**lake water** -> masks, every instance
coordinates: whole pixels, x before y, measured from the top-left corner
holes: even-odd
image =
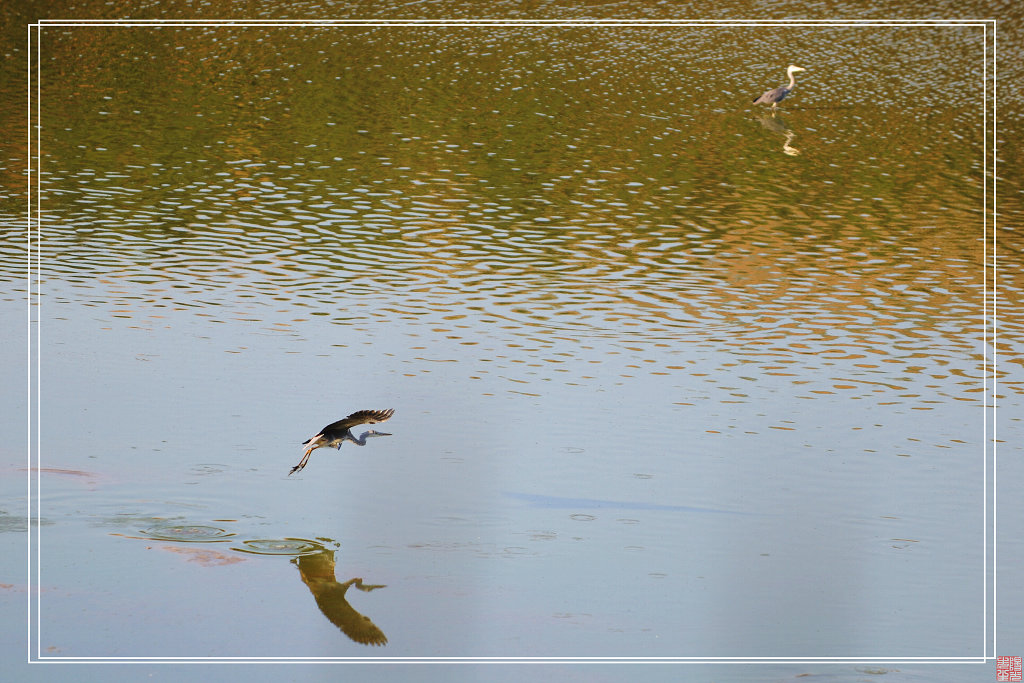
[[[38,363],[38,472],[29,478],[38,506],[38,640],[43,658],[506,658],[822,658],[822,663],[647,665],[645,678],[709,680],[993,681],[992,666],[915,664],[911,658],[980,658],[986,637],[986,483],[996,402],[1003,458],[1020,456],[1021,288],[1014,264],[1001,270],[998,385],[984,371],[991,358],[991,213],[985,214],[984,35],[979,27],[323,26],[45,27],[41,63],[41,221],[31,363]],[[5,401],[12,440],[3,479],[5,529],[25,529],[24,375],[15,372]],[[395,409],[384,438],[314,452],[306,469],[290,477],[304,441],[326,424],[362,408]],[[9,329],[25,330],[25,224],[12,217],[0,262],[11,286],[2,314]],[[789,61],[807,68],[775,116],[750,100],[784,81]],[[559,680],[614,680],[623,668],[584,665],[546,670]],[[522,668],[416,668],[417,674],[522,677]],[[1000,547],[999,566],[1020,566],[1024,552],[1012,539]],[[358,667],[368,681],[395,676],[397,664]],[[11,578],[6,603],[15,615],[27,595]],[[248,680],[280,680],[281,669],[253,667]],[[25,363],[25,344],[8,344],[9,364]],[[1006,624],[1001,639],[1021,645],[1019,624]],[[301,670],[311,678],[343,675],[328,667]],[[1020,602],[1019,588],[1002,583],[1003,597]],[[950,103],[949,90],[973,93]]]

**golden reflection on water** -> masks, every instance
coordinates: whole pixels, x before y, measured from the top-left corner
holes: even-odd
[[[844,368],[829,391],[869,390],[901,384],[882,380],[898,362],[902,373],[930,373],[947,377],[950,363],[976,387],[979,372],[963,359],[976,356],[973,329],[981,299],[970,239],[961,258],[950,258],[950,229],[933,239],[920,230],[907,235],[838,226],[826,235],[792,221],[769,220],[722,229],[662,225],[640,229],[626,226],[576,227],[571,221],[545,229],[460,224],[444,231],[415,219],[372,225],[357,218],[349,223],[239,232],[205,228],[198,239],[175,240],[171,257],[124,266],[88,283],[85,306],[104,306],[109,316],[155,327],[180,311],[215,322],[259,323],[263,333],[299,333],[314,320],[361,329],[386,322],[427,343],[410,345],[410,357],[424,365],[435,361],[421,352],[438,340],[455,341],[467,349],[460,357],[443,360],[494,360],[471,349],[482,344],[535,358],[573,383],[593,375],[564,367],[573,361],[600,359],[602,340],[628,339],[643,363],[632,370],[669,375],[686,362],[665,362],[663,349],[678,350],[680,344],[710,345],[734,354],[738,362],[755,364],[763,373],[799,377],[808,365],[837,364]],[[231,256],[239,239],[250,253]],[[86,263],[92,254],[78,248]]]
[[[319,608],[326,618],[353,641],[365,645],[382,646],[387,644],[388,640],[385,634],[369,617],[362,614],[353,608],[346,598],[347,591],[354,586],[360,591],[367,592],[387,587],[383,585],[364,583],[363,578],[353,578],[340,583],[336,578],[335,559],[335,551],[326,549],[319,553],[303,555],[292,560],[299,569],[303,581],[312,594]]]
[[[717,349],[758,375],[792,379],[832,372],[800,396],[846,393],[890,403],[908,376],[929,373],[959,400],[975,401],[982,360],[977,348],[983,295],[982,190],[972,103],[960,109],[895,109],[879,97],[872,108],[825,107],[835,82],[861,79],[860,66],[888,50],[901,33],[880,31],[858,39],[859,60],[811,68],[783,116],[767,117],[742,104],[760,85],[768,65],[746,65],[724,45],[764,39],[742,28],[652,32],[633,28],[447,28],[249,29],[209,28],[122,31],[115,42],[100,29],[77,29],[53,38],[54,61],[89,64],[88,79],[66,70],[49,82],[50,117],[70,125],[50,130],[46,145],[58,161],[48,173],[45,276],[69,283],[58,299],[147,330],[167,326],[184,313],[218,324],[256,324],[262,334],[302,335],[311,326],[330,324],[361,334],[383,325],[413,340],[400,353],[422,373],[430,366],[423,349],[455,342],[468,377],[480,377],[480,364],[505,359],[534,368],[523,393],[537,396],[535,376],[570,384],[588,383],[600,373],[586,364],[610,365],[620,379],[694,372],[683,349]],[[919,57],[910,82],[970,77],[937,69]],[[677,62],[682,48],[707,56],[700,69]],[[823,29],[806,35],[846,43],[852,35]],[[969,55],[975,39],[964,32],[953,50]],[[635,362],[619,363],[617,342],[629,343]],[[104,59],[113,48],[122,61]]]

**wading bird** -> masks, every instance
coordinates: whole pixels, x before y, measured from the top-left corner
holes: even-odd
[[[806,69],[796,66],[790,65],[787,70],[787,74],[789,78],[789,82],[788,86],[781,86],[768,91],[753,100],[754,104],[770,104],[773,111],[775,110],[778,104],[792,91],[795,86],[795,82],[794,73],[798,71],[805,71]]]
[[[385,410],[361,410],[353,413],[346,417],[323,428],[318,434],[302,443],[307,447],[301,462],[290,470],[289,476],[305,467],[312,451],[321,447],[335,447],[340,450],[342,444],[347,440],[361,446],[365,446],[367,437],[384,436],[389,436],[389,433],[377,432],[373,430],[366,431],[357,438],[352,435],[351,428],[361,424],[372,424],[388,420],[394,413],[393,409]]]

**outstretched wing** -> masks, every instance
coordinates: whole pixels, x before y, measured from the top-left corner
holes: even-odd
[[[394,413],[394,409],[387,409],[385,410],[362,410],[355,412],[340,420],[327,426],[321,430],[321,434],[331,431],[348,429],[354,426],[365,423],[372,424],[388,420]]]

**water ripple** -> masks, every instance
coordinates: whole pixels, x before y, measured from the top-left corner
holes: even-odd
[[[901,50],[883,89],[866,65],[889,63],[902,32],[809,28],[790,32],[837,46],[806,74],[786,113],[768,121],[749,112],[749,97],[780,78],[778,65],[742,63],[734,44],[771,47],[770,39],[754,28],[665,30],[655,42],[649,29],[560,27],[538,34],[528,27],[367,29],[294,35],[299,44],[325,51],[345,46],[351,57],[339,70],[316,62],[304,72],[312,90],[292,83],[274,60],[254,82],[231,54],[202,106],[210,137],[201,150],[173,147],[174,110],[159,122],[172,138],[163,157],[138,146],[117,157],[102,134],[143,136],[142,121],[121,111],[114,129],[68,130],[52,143],[62,160],[43,176],[52,202],[45,233],[43,277],[63,285],[46,289],[64,303],[87,307],[108,319],[147,324],[181,312],[213,322],[244,321],[272,329],[316,322],[365,329],[387,325],[421,344],[454,342],[517,353],[533,347],[548,364],[564,353],[612,356],[614,339],[639,347],[660,373],[679,373],[664,349],[713,347],[766,374],[811,374],[819,390],[875,394],[875,377],[888,372],[979,375],[977,322],[983,314],[982,173],[973,125],[975,104],[950,109],[935,95],[974,78],[970,70],[955,73],[929,55],[974,55],[975,38],[929,29],[914,33],[920,51]],[[222,99],[227,91],[277,125],[280,105],[299,96],[312,105],[292,113],[303,144],[282,141],[259,123],[235,119]],[[841,89],[858,83],[873,93],[873,107],[860,109],[831,106]],[[699,67],[678,61],[696,49],[704,56]],[[781,155],[785,134],[801,156]],[[914,93],[916,107],[903,107],[903,91]],[[495,360],[482,352],[473,363]],[[195,39],[175,30],[178,42]]]
[[[184,525],[178,524],[166,523],[138,531],[144,537],[157,540],[187,542],[222,542],[226,541],[235,534],[224,529],[210,526],[189,524]]]
[[[237,551],[254,554],[269,555],[302,556],[307,555],[315,555],[327,549],[332,549],[320,542],[306,539],[290,538],[283,539],[263,539],[243,541],[243,547],[232,548]]]

